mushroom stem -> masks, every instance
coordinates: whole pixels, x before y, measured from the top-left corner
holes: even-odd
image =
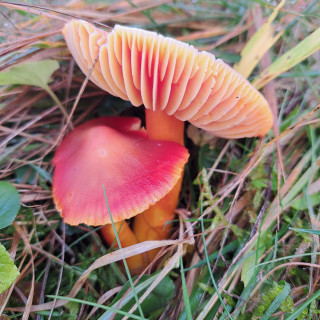
[[[167,222],[174,219],[175,211],[179,198],[181,187],[183,174],[172,190],[163,198],[144,212],[135,217],[133,229],[138,241],[140,242],[148,240],[162,240],[168,238],[171,228],[170,224],[166,225]],[[164,111],[155,111],[146,109],[146,125],[148,138],[152,140],[163,140],[175,142],[183,145],[184,141],[184,122],[181,121],[172,116],[167,115]],[[155,249],[147,252],[149,262],[151,262],[160,249]]]
[[[184,144],[184,122],[178,119],[173,116],[168,115],[163,111],[155,111],[148,109],[145,110],[146,122],[146,126],[148,138],[152,140],[162,140],[174,142],[178,143],[182,145]]]
[[[135,235],[126,221],[123,221],[114,223],[120,241],[121,247],[128,247],[138,243],[138,241]],[[147,256],[143,254],[140,254],[133,256],[126,259],[129,268],[131,273],[135,275],[141,273],[146,265]],[[101,228],[101,232],[105,241],[111,246],[112,245],[118,248],[114,231],[112,224],[107,224]]]

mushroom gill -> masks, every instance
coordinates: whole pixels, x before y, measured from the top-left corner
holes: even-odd
[[[87,76],[93,67],[90,78],[95,84],[111,94],[130,101],[134,105],[139,107],[142,103],[148,109],[155,111],[163,111],[168,115],[173,115],[181,121],[186,121],[215,135],[225,138],[237,138],[257,136],[264,136],[270,129],[273,121],[271,111],[264,97],[244,78],[221,60],[207,52],[200,52],[192,46],[152,32],[118,25],[110,32],[103,31],[84,21],[78,20],[73,20],[65,26],[63,32],[69,48],[77,63]]]

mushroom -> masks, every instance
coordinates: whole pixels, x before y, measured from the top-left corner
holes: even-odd
[[[123,221],[132,217],[147,209],[166,195],[178,181],[189,156],[187,149],[177,143],[147,139],[146,131],[140,128],[141,122],[140,118],[112,117],[104,117],[87,121],[69,133],[57,149],[53,161],[55,168],[53,179],[53,195],[54,201],[65,222],[71,225],[77,225],[81,223],[94,226],[110,224],[102,228],[102,233],[109,245],[115,240],[103,188],[104,186],[111,213],[123,247],[138,243],[135,235],[128,225]],[[136,271],[146,264],[143,257],[138,255],[129,264],[130,269]]]
[[[81,69],[96,85],[113,95],[129,101],[135,106],[145,105],[146,111],[146,128],[149,139],[167,140],[183,144],[184,121],[188,121],[192,124],[222,138],[237,138],[263,136],[270,130],[273,120],[271,111],[264,97],[244,78],[221,60],[207,52],[200,52],[192,46],[149,31],[116,25],[110,32],[99,29],[87,22],[79,20],[73,20],[65,25],[63,33],[70,51]],[[172,219],[177,204],[181,182],[162,200],[135,218],[134,229],[139,241],[150,239],[161,239],[167,232],[162,232],[163,222]]]

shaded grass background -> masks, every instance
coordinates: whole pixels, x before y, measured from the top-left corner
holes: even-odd
[[[136,293],[140,299],[138,305],[147,319],[319,319],[319,204],[320,200],[319,153],[320,148],[319,127],[319,26],[320,10],[318,1],[304,1],[275,3],[260,1],[168,1],[155,2],[145,1],[114,1],[109,3],[94,1],[74,1],[64,4],[57,2],[32,2],[36,7],[24,5],[17,7],[2,3],[0,10],[0,70],[5,72],[12,66],[26,62],[50,59],[59,61],[59,69],[53,74],[50,89],[60,99],[55,101],[43,89],[26,85],[0,87],[0,179],[9,181],[19,190],[23,206],[13,225],[0,230],[0,241],[9,251],[21,273],[13,288],[0,296],[0,309],[4,317],[45,319],[61,317],[69,319],[118,319],[124,316],[104,309],[101,305],[136,314],[135,318],[141,319],[126,273],[114,262],[156,246],[162,247],[161,256],[140,280],[133,279]],[[59,31],[69,16],[63,14],[80,17],[112,26],[116,23],[128,24],[170,35],[213,53],[248,76],[264,93],[276,117],[274,128],[264,140],[246,139],[231,141],[215,138],[191,126],[186,128],[186,140],[191,156],[186,172],[172,240],[163,243],[153,242],[119,250],[111,255],[99,235],[99,229],[85,226],[71,227],[63,224],[51,200],[52,155],[56,146],[69,129],[87,119],[104,115],[135,115],[143,117],[141,110],[103,92],[85,79],[71,58]],[[59,108],[60,102],[67,111],[69,118]],[[60,298],[69,295],[68,301]]]

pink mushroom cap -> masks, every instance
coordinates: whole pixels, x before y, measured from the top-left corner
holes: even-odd
[[[181,176],[185,164],[189,156],[187,149],[177,143],[164,141],[148,140],[145,131],[140,128],[140,119],[136,118],[110,117],[104,117],[97,119],[91,120],[79,126],[69,133],[57,149],[53,161],[55,168],[53,179],[53,196],[57,209],[60,210],[65,222],[72,225],[83,223],[89,225],[101,225],[111,223],[103,187],[105,188],[107,199],[114,222],[122,221],[136,215],[145,210],[162,198],[171,190]]]

